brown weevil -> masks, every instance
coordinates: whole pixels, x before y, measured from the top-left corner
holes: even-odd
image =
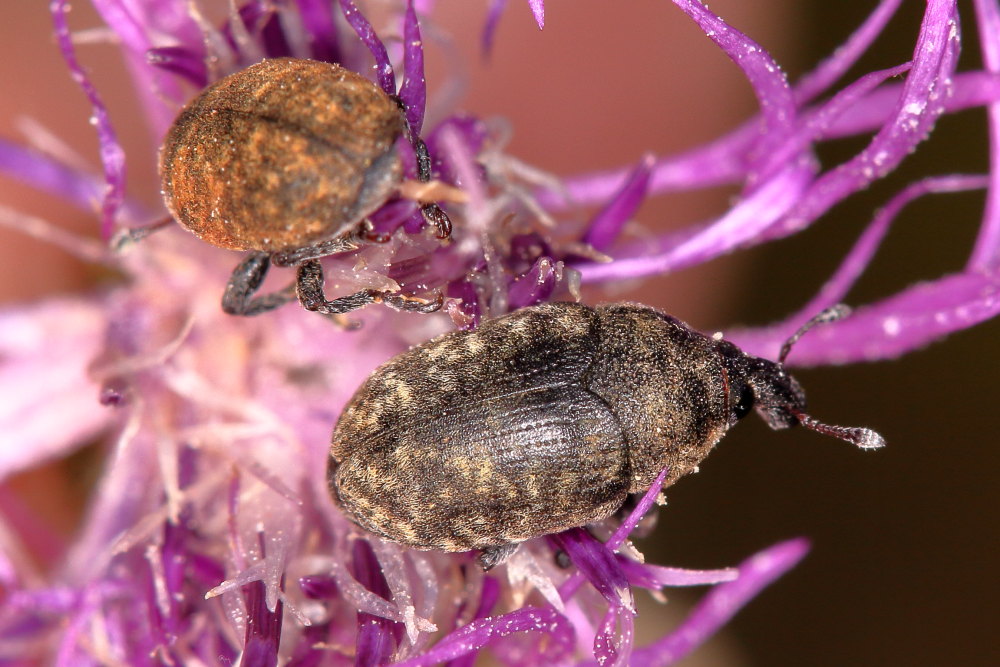
[[[228,76],[206,89],[183,109],[168,132],[160,152],[161,187],[166,206],[178,223],[209,244],[250,253],[233,272],[221,300],[224,311],[234,315],[257,315],[295,299],[290,290],[254,297],[271,265],[297,266],[296,291],[299,300],[306,309],[332,314],[343,313],[377,301],[399,309],[428,312],[440,307],[441,297],[429,301],[371,289],[329,301],[325,299],[320,257],[356,249],[363,240],[377,240],[362,221],[396,191],[403,177],[396,141],[409,132],[401,104],[367,79],[336,64],[292,58],[268,59]],[[437,227],[439,238],[450,234],[450,221],[437,204],[424,202],[422,208],[426,219]],[[431,168],[426,146],[419,138],[411,137],[417,156],[418,180],[430,182]]]
[[[487,569],[505,560],[523,540],[603,520],[621,507],[629,494],[645,492],[665,467],[665,487],[696,468],[730,427],[755,408],[773,430],[799,424],[870,449],[885,444],[875,431],[822,424],[805,413],[805,392],[782,365],[793,343],[811,324],[836,318],[836,311],[828,311],[811,321],[786,343],[777,363],[746,354],[730,342],[698,333],[678,320],[644,305],[625,303],[592,307],[571,303],[554,303],[526,308],[483,323],[477,330],[448,333],[415,347],[382,365],[358,390],[334,430],[328,474],[333,498],[351,520],[377,535],[419,549],[452,551],[481,550],[480,563]]]

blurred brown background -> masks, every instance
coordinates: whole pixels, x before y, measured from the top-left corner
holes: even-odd
[[[656,534],[643,546],[655,562],[699,568],[735,564],[754,551],[791,536],[808,535],[815,546],[806,561],[744,609],[721,637],[685,664],[764,665],[994,665],[1000,663],[994,627],[1000,614],[998,518],[998,446],[989,426],[989,405],[1000,397],[996,386],[999,322],[992,321],[892,363],[798,371],[816,417],[832,422],[873,426],[886,436],[890,447],[877,453],[857,453],[848,445],[807,432],[773,433],[753,417],[730,435],[697,474],[671,489]],[[546,31],[538,34],[523,0],[513,0],[500,28],[491,64],[483,66],[475,49],[486,3],[451,0],[438,5],[445,29],[463,29],[469,38],[458,45],[470,72],[469,111],[510,118],[515,132],[509,152],[543,169],[562,174],[633,163],[648,149],[662,154],[692,147],[734,126],[756,108],[742,75],[685,16],[665,0],[618,2],[549,0]],[[626,295],[662,307],[706,331],[736,323],[761,324],[781,317],[804,303],[834,268],[878,207],[907,182],[924,175],[986,170],[984,112],[973,111],[941,120],[933,137],[891,179],[842,204],[803,235],[664,278],[648,281]],[[83,96],[67,77],[50,35],[46,3],[22,1],[6,8],[0,41],[0,137],[15,138],[18,117],[38,119],[96,164],[96,145]],[[911,283],[961,269],[981,216],[983,196],[975,193],[923,199],[907,209],[848,301],[859,304],[887,296]],[[816,0],[715,0],[710,7],[768,48],[794,80],[844,40],[876,3],[833,3]],[[88,268],[66,260],[63,254],[0,228],[0,298],[8,302],[75,290],[95,278]],[[76,519],[77,467],[57,466],[20,476],[12,486],[68,532]],[[644,225],[663,229],[724,211],[732,190],[661,199],[644,206],[638,217]],[[853,76],[908,60],[924,4],[906,4]],[[0,202],[79,230],[94,231],[95,221],[2,179]],[[151,139],[120,110],[117,127],[132,154],[149,158],[130,163],[130,184],[148,203],[156,200]],[[113,107],[126,110],[130,103],[117,56],[109,47],[87,47],[81,52]],[[964,1],[964,68],[978,67],[978,47],[970,3]],[[826,165],[843,160],[864,144],[843,140],[821,150]],[[455,66],[433,49],[428,79],[432,85]],[[87,2],[77,0],[72,17],[76,28],[96,25]],[[671,592],[672,613],[698,598],[701,591]],[[658,625],[647,606],[643,624]]]

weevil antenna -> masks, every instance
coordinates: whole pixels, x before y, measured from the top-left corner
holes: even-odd
[[[881,435],[871,429],[860,427],[849,427],[830,425],[820,422],[800,410],[788,407],[789,412],[794,415],[801,425],[811,430],[850,442],[862,449],[877,449],[885,446],[885,440]]]
[[[785,342],[781,348],[778,360],[778,365],[783,365],[794,344],[798,342],[810,329],[819,324],[823,324],[833,322],[847,317],[851,312],[850,307],[844,304],[838,304],[820,312],[820,313],[809,320],[803,325],[790,337]]]

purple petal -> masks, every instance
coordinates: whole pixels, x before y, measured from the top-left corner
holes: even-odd
[[[461,127],[450,124],[441,128],[437,138],[441,157],[448,170],[455,175],[455,184],[463,189],[468,197],[466,212],[470,231],[477,234],[486,230],[491,221],[484,176],[475,159],[474,147],[468,143],[469,135],[463,132]]]
[[[67,200],[88,213],[93,212],[104,194],[105,184],[97,179],[65,165],[46,155],[34,150],[0,139],[0,173],[45,192]]]
[[[652,590],[658,590],[664,587],[684,587],[689,586],[712,585],[734,580],[738,575],[738,571],[733,568],[727,568],[715,570],[693,570],[678,568],[672,568],[637,562],[619,555],[618,561],[631,585],[638,586]]]
[[[673,156],[658,158],[651,173],[648,189],[649,194],[660,194],[738,182],[746,174],[747,162],[744,154],[753,143],[758,133],[755,123],[750,121],[732,133],[710,144]],[[559,191],[543,189],[535,194],[536,199],[551,212],[556,212],[569,208],[605,203],[623,188],[633,170],[635,165],[602,172],[565,177]]]
[[[544,0],[528,0],[528,3],[539,29],[544,29]]]
[[[125,60],[135,82],[134,93],[141,101],[147,112],[145,120],[149,125],[155,137],[160,137],[173,121],[177,108],[167,101],[183,99],[182,90],[171,76],[152,65],[147,58],[147,52],[155,47],[181,45],[199,52],[203,49],[202,34],[192,17],[189,4],[184,0],[163,0],[140,2],[130,2],[126,0],[92,0],[93,5],[109,28],[114,31],[123,48]]]
[[[7,442],[19,445],[0,447],[0,479],[66,454],[85,443],[110,423],[113,413],[97,404],[99,385],[89,377],[88,366],[99,351],[106,324],[101,304],[59,299],[24,309],[0,310],[0,392],[5,398],[0,404],[0,428]]]
[[[273,667],[277,664],[283,613],[283,603],[279,600],[273,612],[269,610],[266,601],[266,589],[263,581],[256,581],[243,587],[246,610],[245,644],[241,664],[250,667]]]
[[[732,132],[709,144],[677,155],[657,158],[650,177],[649,194],[654,195],[739,182],[746,175],[748,164],[746,156],[758,132],[758,118],[753,118]],[[622,187],[634,167],[628,166],[612,170],[564,178],[565,193],[543,189],[534,195],[549,211],[604,203]],[[820,138],[829,139],[853,136],[881,128],[892,118],[903,91],[903,85],[886,84],[862,98],[838,117]],[[954,75],[952,95],[943,100],[945,111],[952,112],[980,106],[1000,99],[1000,76],[985,72],[966,72]],[[809,110],[809,118],[826,105],[820,105]]]
[[[372,231],[376,234],[390,236],[398,229],[420,214],[416,202],[402,198],[389,201],[369,217],[372,224]]]
[[[595,634],[594,645],[594,655],[598,665],[610,667],[622,667],[630,663],[634,642],[634,613],[617,606],[612,606],[607,611]]]
[[[397,646],[403,629],[403,625],[378,616],[365,613],[358,613],[357,623],[356,656],[356,665],[376,667],[387,664]],[[391,594],[380,564],[369,544],[361,539],[353,542],[351,568],[354,576],[364,587],[389,601]]]
[[[149,49],[146,53],[147,62],[151,65],[181,77],[198,88],[204,88],[208,83],[208,68],[202,55],[184,47],[172,46]]]
[[[951,333],[970,327],[1000,314],[1000,275],[968,273],[950,275],[928,283],[918,284],[875,304],[855,309],[848,318],[814,329],[795,346],[795,363],[801,365],[838,364],[894,358],[926,345]],[[751,345],[761,345],[756,341],[750,340]],[[741,343],[735,336],[733,342]]]
[[[305,28],[309,34],[310,50],[313,58],[321,61],[338,63],[342,61],[341,51],[331,3],[327,0],[295,0]]]
[[[461,304],[453,308],[459,311],[451,316],[462,330],[476,329],[482,316],[482,309],[478,293],[474,285],[467,281],[451,283],[446,296],[462,300]]]
[[[396,640],[393,635],[392,628],[392,622],[380,617],[360,612],[357,619],[356,658],[354,663],[359,667],[380,667],[388,663],[396,647]]]
[[[404,80],[400,88],[399,96],[405,106],[407,120],[412,134],[419,135],[421,130],[424,117],[426,102],[426,83],[424,73],[424,63],[423,48],[417,15],[412,0],[407,0],[403,32],[404,44]]]
[[[910,69],[911,64],[907,63],[893,68],[868,73],[840,91],[825,104],[808,114],[806,121],[799,126],[794,133],[779,145],[774,147],[771,159],[777,164],[795,160],[811,147],[812,143],[824,135],[833,123],[857,105],[859,101],[889,79],[903,74]]]
[[[997,270],[1000,266],[1000,102],[995,102],[987,108],[989,126],[990,184],[987,193],[983,222],[972,254],[968,265],[969,269],[986,269]],[[976,11],[983,60],[989,72],[993,74],[1000,73],[1000,10],[997,3],[984,0],[976,0],[974,4]]]
[[[896,12],[902,0],[882,0],[861,26],[828,58],[801,79],[794,87],[795,99],[800,103],[808,102],[824,92],[850,69],[878,36],[882,33],[886,25]]]
[[[166,632],[175,637],[180,634],[179,604],[184,598],[184,591],[187,575],[189,548],[192,536],[185,523],[174,524],[167,521],[163,528],[163,543],[158,554],[151,551],[146,554],[153,572],[158,605]]]
[[[259,56],[276,57],[285,57],[296,55],[284,31],[280,17],[280,9],[258,0],[241,5],[220,32],[234,53],[239,53],[247,60],[257,60]],[[248,48],[248,44],[254,45],[252,50]]]
[[[128,50],[140,55],[154,46],[150,37],[151,33],[160,36],[169,35],[178,43],[190,46],[200,43],[202,35],[193,19],[188,0],[147,0],[140,2],[131,2],[127,0],[91,0],[104,21],[115,33]]]
[[[797,164],[789,164],[783,172],[768,180],[722,217],[668,250],[652,256],[623,258],[607,264],[588,264],[576,266],[581,272],[584,283],[627,279],[663,273],[700,263],[741,246],[752,243],[767,230],[798,201],[812,180],[812,168]]]
[[[944,111],[944,100],[949,97],[950,80],[956,66],[959,44],[957,16],[953,0],[929,0],[928,5],[914,53],[913,64],[891,119],[876,135],[868,146],[853,158],[819,177],[784,222],[785,232],[800,229],[823,214],[836,203],[889,173],[926,137],[936,120]]]
[[[535,656],[540,660],[555,661],[569,654],[573,645],[573,630],[566,618],[551,608],[540,608],[527,606],[505,615],[475,620],[446,636],[432,648],[423,654],[394,664],[398,667],[427,667],[480,650],[492,641],[515,633],[532,632],[544,633],[544,653]]]
[[[738,247],[789,234],[807,225],[834,203],[888,172],[921,140],[943,108],[943,86],[953,68],[957,40],[949,29],[955,23],[946,8],[930,7],[925,20],[913,67],[890,123],[882,128],[868,147],[853,159],[810,182],[810,164],[794,159],[804,154],[793,147],[786,152],[771,144],[771,155],[780,158],[775,164],[785,164],[784,169],[758,185],[756,190],[720,219],[672,248],[653,256],[624,259],[609,265],[586,265],[579,267],[586,282],[651,275],[701,262]],[[831,103],[830,116],[842,112],[856,96],[892,71],[864,77]],[[811,120],[820,128],[830,123],[830,117],[818,116]],[[797,145],[801,140],[792,135],[791,141]],[[817,131],[807,128],[806,133]]]
[[[403,229],[407,234],[414,235],[419,234],[427,225],[426,220],[423,216],[422,212],[418,209],[413,209],[403,224]]]
[[[668,472],[669,468],[664,468],[653,482],[629,515],[616,530],[609,540],[604,544],[609,551],[616,551],[628,538],[631,533],[653,505],[659,495]]]
[[[426,138],[427,146],[432,156],[438,156],[448,149],[442,144],[442,138],[457,134],[471,155],[479,155],[488,137],[488,131],[484,122],[477,118],[465,115],[458,115],[449,117],[437,125]],[[458,183],[459,176],[448,162],[437,159],[434,164],[437,177],[447,183],[454,185]],[[482,172],[482,168],[477,166],[477,171]]]
[[[547,257],[551,258],[556,252],[552,245],[542,235],[535,232],[530,232],[523,234],[516,234],[509,241],[509,249],[506,263],[511,271],[523,273],[530,269],[539,259]]]
[[[709,145],[674,157],[658,159],[650,179],[650,193],[657,194],[690,188],[737,182],[747,169],[746,155],[758,133],[759,123],[755,119]],[[859,133],[880,127],[889,127],[905,105],[896,86],[886,86],[861,100],[842,116],[823,138],[830,138]],[[571,203],[580,206],[606,201],[624,183],[629,167],[618,170],[567,178],[565,182],[568,200],[559,192],[542,191],[536,196],[550,210],[561,210]],[[934,92],[935,101],[943,110],[952,111],[996,100],[1000,92],[992,74],[971,72],[953,78],[954,97]],[[940,5],[929,7],[922,35],[940,23],[942,14]],[[905,89],[920,92],[920,85],[912,74]],[[878,12],[888,12],[889,5],[884,4],[869,20],[884,20],[885,16]],[[917,59],[926,64],[933,52],[922,54],[918,48]],[[945,83],[950,72],[947,68],[937,78]],[[924,96],[930,96],[932,86],[923,88]],[[939,32],[931,37],[930,42],[942,36]],[[832,75],[816,73],[817,77],[825,78]],[[946,66],[950,60],[946,58],[943,62]],[[870,29],[865,26],[859,33]]]
[[[478,605],[473,617],[473,621],[486,618],[492,610],[498,601],[501,593],[501,588],[497,580],[491,577],[486,577],[483,581],[482,591],[480,596]],[[473,667],[478,656],[475,652],[470,652],[448,662],[445,667]]]
[[[801,170],[793,165],[785,177],[776,177],[763,188],[765,194],[756,193],[740,202],[723,218],[674,244],[668,244],[666,249],[658,254],[635,258],[625,258],[608,265],[586,265],[579,267],[586,280],[607,280],[613,277],[636,277],[673,270],[701,262],[744,245],[759,243],[775,236],[769,229],[788,209],[781,202],[788,201],[787,196],[805,193],[803,178],[808,178],[813,169],[805,164]],[[865,75],[839,93],[818,111],[809,114],[805,122],[780,145],[772,147],[771,154],[777,163],[793,163],[807,148],[837,118],[855,105],[860,98],[887,79],[908,69],[908,64],[897,68]],[[780,199],[774,200],[770,195],[773,191]]]
[[[32,643],[45,641],[46,634],[50,634],[53,622],[60,623],[73,612],[80,594],[78,589],[57,588],[23,591],[13,587],[5,588],[3,605],[0,605],[0,635],[12,646],[19,642]],[[10,651],[16,656],[16,651]]]
[[[255,30],[264,46],[265,51],[269,57],[284,57],[297,55],[285,33],[280,16],[280,9],[276,10],[264,6],[256,22]],[[245,9],[255,6],[247,4],[243,7]]]
[[[300,639],[297,643],[293,654],[286,664],[287,667],[323,667],[328,661],[330,651],[327,647],[331,645],[330,638],[331,627],[329,623],[322,623],[304,628]]]
[[[837,118],[822,136],[823,140],[853,136],[875,130],[890,122],[904,90],[904,84],[886,84],[861,99],[841,117]],[[944,112],[950,113],[976,107],[982,106],[1000,99],[1000,78],[995,74],[978,71],[972,71],[955,74],[951,81],[952,88],[951,95],[943,101]]]
[[[624,608],[635,614],[634,599],[626,578],[614,554],[583,528],[574,528],[552,536],[549,539],[565,552],[580,571],[611,605]],[[565,588],[559,592],[564,599],[568,599],[569,593]]]
[[[698,0],[673,0],[675,4],[692,18],[699,26],[743,71],[752,87],[760,105],[763,124],[758,144],[754,150],[761,156],[756,170],[763,172],[760,178],[766,178],[771,171],[780,171],[781,163],[770,160],[770,149],[775,145],[782,142],[792,129],[797,113],[791,90],[783,73],[767,52],[758,44],[746,35],[730,26],[711,12]]]
[[[91,615],[95,614],[99,606],[99,598],[96,586],[92,585],[83,588],[75,604],[75,608],[67,615],[67,620],[60,639],[55,660],[56,667],[71,667],[82,664],[88,664],[80,640],[80,635],[84,633],[88,621]]]
[[[558,263],[547,257],[540,257],[531,269],[511,282],[508,288],[508,303],[511,310],[533,305],[543,302],[551,297],[562,275],[562,262]]]
[[[439,248],[429,255],[419,256],[397,262],[391,264],[387,275],[398,283],[402,288],[423,291],[434,288],[443,287],[463,278],[469,267],[444,249]],[[418,210],[414,215],[422,217]],[[460,296],[456,293],[449,296]]]
[[[50,6],[58,45],[72,77],[85,93],[92,107],[92,118],[97,131],[105,180],[105,189],[102,197],[100,230],[102,238],[109,240],[114,232],[117,214],[124,200],[125,182],[125,155],[109,119],[107,108],[77,59],[67,19],[69,8],[68,0],[53,0]]]
[[[583,237],[583,242],[600,251],[606,250],[617,238],[626,222],[630,220],[644,200],[648,189],[652,167],[655,163],[655,158],[651,155],[647,155],[638,164],[619,190],[604,207],[591,221]]]
[[[880,210],[850,251],[835,273],[808,304],[781,323],[760,329],[738,330],[726,334],[728,338],[750,353],[767,358],[776,358],[783,342],[806,321],[818,313],[841,302],[872,259],[893,222],[902,209],[917,198],[929,194],[957,192],[988,187],[989,177],[953,175],[925,179],[912,184],[892,198],[888,204]],[[793,350],[790,357],[795,364],[802,363],[803,345],[801,340]],[[884,338],[885,332],[881,325],[870,332],[872,339]]]
[[[340,0],[340,6],[345,19],[372,54],[375,61],[376,81],[385,93],[389,95],[396,95],[395,78],[391,62],[385,46],[375,32],[371,24],[361,13],[351,0]]]
[[[333,577],[325,575],[307,575],[299,578],[299,585],[306,597],[313,599],[331,599],[337,596],[339,590]]]
[[[693,651],[713,634],[764,588],[797,564],[809,550],[806,540],[797,539],[777,544],[749,558],[739,566],[739,577],[734,581],[716,586],[697,605],[683,624],[669,635],[649,646],[636,649],[632,654],[632,666],[647,667],[672,664]]]
[[[504,12],[508,0],[491,0],[481,36],[481,46],[483,55],[488,57],[492,52],[495,35],[500,19]]]

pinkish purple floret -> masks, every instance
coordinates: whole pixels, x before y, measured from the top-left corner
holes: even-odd
[[[606,251],[620,235],[625,224],[632,219],[648,193],[651,174],[655,159],[652,155],[646,155],[638,164],[618,191],[594,217],[582,237],[582,241],[599,251]]]
[[[101,158],[104,169],[105,188],[101,205],[101,235],[105,240],[110,239],[116,224],[116,217],[125,197],[125,156],[109,118],[107,109],[100,96],[77,59],[67,22],[68,0],[54,0],[51,6],[56,38],[58,44],[72,76],[85,92],[92,106],[94,123],[97,127]]]
[[[233,258],[181,234],[165,233],[120,255],[79,242],[76,254],[126,274],[130,281],[93,300],[67,300],[0,313],[0,390],[11,397],[0,410],[0,430],[25,446],[0,453],[0,479],[76,449],[104,432],[115,444],[83,528],[70,544],[52,537],[0,489],[0,511],[11,527],[0,531],[0,643],[28,647],[25,657],[58,664],[232,664],[469,666],[484,652],[508,664],[668,665],[692,652],[761,590],[805,557],[807,543],[798,539],[767,548],[734,569],[686,570],[643,563],[628,540],[659,497],[665,470],[626,517],[525,542],[504,566],[483,574],[471,554],[419,552],[381,541],[351,526],[330,502],[325,474],[329,429],[360,380],[389,355],[445,329],[446,319],[420,321],[367,312],[364,333],[342,330],[292,308],[248,322],[224,318],[205,286],[223,282]],[[328,260],[331,273],[347,283],[384,288],[387,280],[409,294],[443,293],[453,327],[474,329],[482,319],[531,304],[574,298],[576,285],[656,276],[803,230],[844,199],[889,174],[929,136],[939,116],[976,106],[989,108],[991,173],[927,175],[889,199],[815,298],[781,323],[731,334],[746,351],[774,358],[782,342],[810,316],[846,297],[903,207],[918,197],[974,189],[988,191],[984,221],[966,269],[904,290],[812,332],[793,349],[791,363],[839,363],[897,356],[1000,314],[1000,12],[987,0],[975,2],[983,68],[957,73],[960,32],[954,0],[928,0],[915,48],[894,66],[833,87],[880,35],[902,2],[883,0],[837,52],[792,86],[768,51],[695,0],[674,1],[742,70],[758,99],[761,113],[724,137],[678,156],[650,156],[611,172],[579,174],[547,188],[519,181],[484,120],[457,113],[425,120],[427,94],[420,20],[434,3],[409,1],[381,36],[354,1],[308,0],[237,2],[234,14],[200,15],[187,0],[93,0],[123,49],[154,136],[161,137],[179,107],[199,88],[264,57],[309,56],[371,74],[384,91],[401,99],[409,126],[401,151],[407,174],[416,176],[413,150],[425,132],[435,180],[465,197],[439,201],[455,223],[454,239],[445,245],[429,233],[417,202],[395,196],[370,217],[375,231],[388,239]],[[92,108],[103,170],[97,176],[40,151],[0,141],[0,172],[97,215],[102,237],[156,218],[126,192],[125,159],[107,108],[77,55],[65,0],[52,2],[56,41]],[[740,185],[742,196],[724,215],[651,240],[629,238],[628,225],[646,198],[722,184]],[[648,646],[634,647],[635,588],[714,585],[688,619]],[[846,136],[867,136],[870,143],[843,164],[824,168],[814,156],[820,143]],[[61,567],[42,582],[18,537],[30,532]],[[6,223],[68,247],[64,232],[24,216]],[[489,52],[506,0],[493,0],[484,21],[483,48]],[[539,29],[544,25],[544,2],[528,0]],[[39,330],[59,332],[40,346]],[[582,225],[587,206],[599,211]]]
[[[408,2],[405,14],[403,34],[404,43],[403,47],[404,55],[404,79],[399,91],[399,97],[405,106],[407,119],[411,132],[418,135],[421,131],[424,117],[426,102],[426,82],[424,76],[424,65],[423,48],[417,15],[412,2]]]
[[[370,51],[375,62],[376,81],[383,91],[391,95],[397,94],[393,68],[386,47],[378,37],[370,23],[351,0],[338,0],[344,17],[359,38]]]

